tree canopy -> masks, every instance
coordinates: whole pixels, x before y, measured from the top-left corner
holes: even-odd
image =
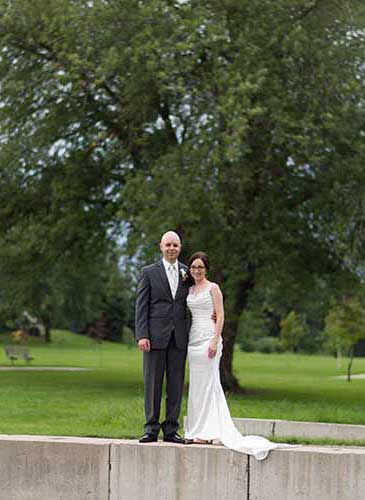
[[[232,372],[233,347],[239,318],[252,293],[259,289],[267,301],[281,289],[288,297],[283,317],[310,291],[315,294],[319,282],[326,287],[348,287],[358,280],[363,259],[364,181],[364,85],[363,81],[364,5],[352,0],[242,0],[198,1],[74,0],[0,0],[0,135],[1,241],[15,267],[18,258],[31,257],[44,275],[59,257],[70,262],[90,260],[122,241],[126,252],[144,262],[157,255],[159,234],[174,227],[183,238],[185,257],[194,250],[207,250],[213,263],[212,277],[223,285],[227,315],[222,375],[226,387],[238,386]]]

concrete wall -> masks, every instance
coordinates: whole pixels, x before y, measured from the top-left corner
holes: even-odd
[[[137,441],[72,438],[56,438],[21,436],[0,436],[0,500],[270,500],[365,500],[365,448],[349,448],[300,446],[275,450],[262,462],[219,446],[199,445],[182,446],[159,442],[141,446]]]
[[[185,446],[162,443],[147,445],[140,445],[133,442],[125,442],[111,445],[111,493],[110,500],[242,500],[247,500],[248,457],[220,447],[191,445]]]
[[[365,500],[365,449],[358,448],[346,449],[341,448],[315,447],[306,446],[291,449],[274,451],[266,462],[258,462],[250,459],[250,479],[249,500]]]
[[[234,421],[237,428],[244,434],[250,434],[259,435],[270,438],[274,436],[279,438],[284,437],[315,438],[325,438],[351,440],[365,440],[365,425],[357,425],[335,424],[313,422],[305,422],[281,420],[250,419],[240,418],[235,418]]]
[[[51,438],[24,436],[0,436],[0,500],[107,500],[109,493],[109,445],[107,441],[90,439],[64,438]]]

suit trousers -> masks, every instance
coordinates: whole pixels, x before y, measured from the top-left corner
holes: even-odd
[[[144,429],[146,433],[158,434],[161,428],[165,436],[177,431],[179,426],[178,420],[180,411],[184,385],[185,366],[187,349],[181,349],[177,348],[174,335],[174,332],[166,349],[154,349],[149,352],[145,352],[143,356],[144,388],[145,415],[146,421]],[[166,374],[166,414],[165,419],[160,425],[160,413],[163,383]]]

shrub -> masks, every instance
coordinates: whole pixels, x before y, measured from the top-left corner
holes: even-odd
[[[279,338],[275,337],[266,336],[258,339],[254,342],[253,346],[255,351],[263,353],[276,353],[283,352],[284,350],[281,342]]]
[[[122,343],[129,345],[136,345],[136,342],[133,330],[130,328],[124,325],[123,330]]]

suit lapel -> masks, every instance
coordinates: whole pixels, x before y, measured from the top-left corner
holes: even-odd
[[[163,285],[167,293],[171,299],[173,299],[170,287],[165,269],[165,268],[161,259],[158,264],[158,274]]]
[[[183,282],[182,278],[181,269],[184,269],[180,262],[178,262],[178,276],[179,282],[178,280],[178,285],[175,297],[175,300],[182,288],[182,284]]]

